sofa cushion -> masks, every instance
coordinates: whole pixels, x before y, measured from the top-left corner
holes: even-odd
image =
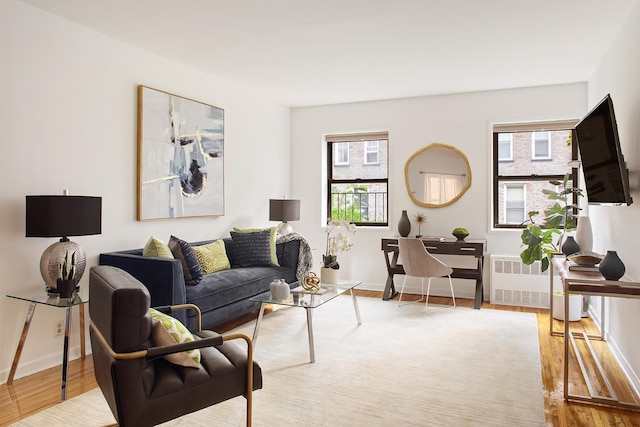
[[[231,268],[229,260],[226,253],[224,241],[220,239],[212,243],[199,246],[192,246],[193,249],[201,265],[204,275],[219,271],[226,270]]]
[[[264,228],[257,228],[241,229],[234,226],[234,232],[243,233],[247,233],[258,232],[268,230],[270,231],[270,242],[271,264],[277,266],[279,265],[278,259],[276,251],[277,229],[276,227]]]
[[[154,309],[150,307],[149,311],[153,320],[151,336],[151,341],[153,346],[165,346],[174,344],[194,341],[194,337],[181,322],[170,316]],[[170,362],[181,366],[199,368],[200,364],[201,354],[199,349],[189,350],[189,351],[170,354],[163,356],[164,359]]]
[[[172,235],[169,242],[169,247],[174,257],[180,260],[182,265],[185,283],[188,285],[197,285],[201,280],[203,276],[202,268],[198,259],[190,244]]]
[[[170,259],[174,258],[172,253],[167,244],[162,241],[154,236],[151,236],[145,245],[142,252],[143,256],[157,257]]]
[[[266,230],[255,232],[238,232],[230,231],[233,244],[233,249],[236,265],[238,267],[261,266],[273,266],[271,251],[271,231],[267,229]]]

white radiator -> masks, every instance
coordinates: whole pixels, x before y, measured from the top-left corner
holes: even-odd
[[[491,292],[490,303],[495,304],[510,305],[532,307],[549,308],[549,270],[541,273],[540,262],[536,262],[531,265],[527,265],[522,262],[519,256],[505,255],[490,255],[491,271]]]

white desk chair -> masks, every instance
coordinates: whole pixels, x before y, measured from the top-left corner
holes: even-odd
[[[435,277],[448,277],[453,301],[453,307],[456,306],[454,293],[452,285],[451,276],[453,269],[431,255],[426,249],[423,242],[419,239],[415,238],[399,238],[399,252],[405,272],[405,276],[401,290],[398,305],[401,306],[401,302],[406,282],[408,276],[421,277],[421,300],[416,302],[422,302],[424,294],[424,278],[429,278],[426,296],[425,312],[428,308],[428,300],[430,291],[431,279]]]

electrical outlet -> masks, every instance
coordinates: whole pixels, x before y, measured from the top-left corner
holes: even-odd
[[[64,331],[63,321],[57,321],[54,326],[54,337],[55,337],[63,335]]]

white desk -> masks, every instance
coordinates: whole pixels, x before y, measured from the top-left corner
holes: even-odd
[[[602,365],[589,341],[591,339],[605,340],[605,310],[604,297],[631,298],[640,298],[640,283],[625,281],[612,281],[604,280],[600,274],[580,273],[569,271],[565,257],[560,255],[552,257],[550,265],[550,295],[553,295],[553,281],[554,273],[560,276],[563,284],[564,295],[576,294],[602,297],[601,309],[600,336],[589,335],[583,332],[570,331],[570,321],[564,321],[564,332],[554,331],[552,327],[553,319],[550,320],[550,334],[559,335],[570,338],[564,340],[563,381],[564,389],[564,399],[596,404],[619,407],[634,410],[640,410],[640,404],[620,401],[613,390],[610,382],[602,368]],[[608,392],[610,396],[601,395],[596,392],[587,373],[584,361],[577,347],[575,337],[585,340],[596,369],[602,381],[603,388]],[[571,344],[588,390],[590,395],[572,394],[569,389],[568,370]],[[564,319],[569,319],[569,297],[564,297]],[[552,297],[549,310],[553,309]]]

